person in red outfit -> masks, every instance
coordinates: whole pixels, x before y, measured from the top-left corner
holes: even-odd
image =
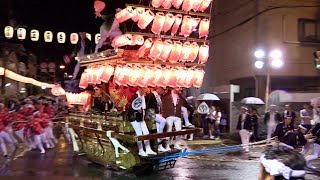
[[[5,108],[4,104],[0,103],[0,146],[3,153],[3,156],[6,157],[7,155],[7,149],[5,143],[6,140],[8,142],[11,147],[12,151],[14,149],[15,145],[15,144],[10,135],[7,131],[6,128],[7,124],[12,120],[10,118],[8,109]]]
[[[32,114],[34,115],[31,118],[31,122],[29,125],[30,128],[34,138],[34,142],[35,146],[37,146],[40,150],[42,154],[46,152],[45,151],[42,144],[44,143],[48,147],[50,147],[46,138],[45,132],[43,126],[44,122],[43,121],[43,117],[42,119],[39,111],[36,112]]]
[[[47,122],[47,126],[45,128],[44,126],[46,136],[48,141],[50,145],[50,148],[54,148],[55,146],[58,142],[53,133],[53,123],[50,119],[55,117],[56,113],[56,110],[54,106],[53,106],[51,101],[48,101],[50,102],[44,104],[44,108],[42,112],[41,113],[42,118]]]

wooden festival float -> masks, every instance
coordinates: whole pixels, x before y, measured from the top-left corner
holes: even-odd
[[[66,120],[66,124],[72,137],[74,150],[85,153],[91,161],[104,165],[127,170],[148,164],[161,170],[173,167],[176,160],[172,158],[167,161],[159,161],[157,157],[166,156],[180,151],[173,151],[159,154],[155,156],[144,157],[138,156],[136,141],[152,140],[154,146],[157,138],[171,137],[199,132],[200,128],[188,128],[180,131],[166,132],[157,134],[155,122],[146,120],[150,133],[149,135],[136,136],[134,131],[127,117],[126,105],[128,101],[123,94],[123,90],[132,87],[168,87],[197,88],[201,87],[204,76],[204,67],[209,55],[209,47],[207,38],[209,29],[212,0],[179,0],[175,1],[153,0],[147,5],[126,4],[126,8],[115,14],[115,20],[121,23],[128,23],[132,29],[113,39],[112,46],[115,48],[75,58],[80,62],[81,66],[86,68],[81,77],[79,85],[84,91],[79,94],[66,93],[68,103],[88,110],[94,95],[86,90],[89,84],[95,86],[101,84],[108,85],[105,90],[117,111],[109,111],[103,114],[94,114],[87,111],[70,113]]]

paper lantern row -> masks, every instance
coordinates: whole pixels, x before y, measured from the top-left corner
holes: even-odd
[[[58,96],[65,95],[66,94],[65,90],[60,86],[62,85],[57,85],[53,87],[52,86],[51,92],[53,95]]]
[[[14,34],[14,28],[10,26],[6,26],[4,29],[4,34],[7,39],[9,39],[13,38]],[[18,28],[16,34],[17,32],[17,37],[19,40],[23,40],[26,39],[27,31],[25,28]],[[39,41],[40,35],[39,31],[35,29],[32,29],[30,32],[30,37],[31,41]],[[52,42],[54,37],[53,32],[51,31],[45,31],[43,35],[44,41],[47,42]],[[58,32],[56,35],[57,42],[60,43],[64,43],[66,42],[66,38],[67,36],[65,32]],[[78,43],[80,37],[79,37],[78,33],[71,33],[70,36],[70,40],[71,44],[77,44],[77,41]],[[99,33],[97,34],[95,34],[95,43],[97,44],[101,36]],[[92,38],[91,34],[87,33],[86,32],[86,36],[91,42]]]
[[[198,56],[198,62],[202,64],[206,63],[208,59],[209,55],[209,46],[204,44],[199,46],[197,42],[190,43],[190,42],[181,43],[180,41],[172,41],[168,39],[164,41],[160,39],[152,40],[154,39],[149,38],[145,40],[143,36],[139,35],[124,34],[116,37],[113,41],[112,44],[113,47],[116,48],[128,45],[143,45],[139,49],[137,54],[140,58],[144,56],[147,52],[150,52],[148,57],[155,61],[159,59],[164,62],[168,61],[172,63],[181,62],[194,62]]]
[[[183,87],[187,88],[194,87],[198,88],[202,86],[204,76],[204,72],[202,69],[198,69],[174,68],[165,68],[144,66],[144,67],[137,65],[129,66],[131,65],[121,66],[117,66],[116,69],[109,65],[105,66],[89,67],[82,75],[80,80],[79,87],[84,89],[87,88],[88,84],[99,84],[102,82],[108,82],[113,74],[114,76],[114,82],[118,85],[129,86],[152,87]]]
[[[171,34],[172,36],[176,35],[180,26],[181,26],[181,30],[179,34],[180,35],[185,37],[189,37],[192,32],[199,26],[199,38],[206,37],[208,36],[210,23],[209,19],[205,18],[203,19],[199,18],[195,18],[188,15],[183,16],[180,14],[173,15],[172,13],[168,13],[164,14],[163,12],[158,12],[155,14],[150,10],[145,10],[144,8],[138,7],[134,10],[131,6],[127,6],[127,7],[116,14],[115,17],[118,22],[121,23],[127,20],[131,19],[136,22],[140,29],[145,29],[153,21],[152,25],[151,30],[154,34],[159,34],[162,32],[167,33],[171,28]]]
[[[66,92],[66,96],[68,104],[77,105],[83,105],[87,104],[88,101],[91,96],[92,95],[86,92],[78,93],[79,94],[75,93],[72,93]]]
[[[183,9],[181,10],[188,12],[192,10],[195,12],[202,11],[200,12],[204,12],[210,5],[212,1],[213,0],[152,0],[151,4],[152,4],[153,7],[158,8],[162,7],[166,9],[170,9],[172,6],[177,9],[180,9],[180,7]],[[182,7],[180,6],[182,5]]]

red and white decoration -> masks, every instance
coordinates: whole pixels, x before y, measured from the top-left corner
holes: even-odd
[[[73,105],[86,105],[91,96],[92,95],[86,92],[82,92],[77,94],[78,93],[71,93],[67,92],[66,95],[68,104]]]

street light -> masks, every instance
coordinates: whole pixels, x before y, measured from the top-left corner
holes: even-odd
[[[12,83],[7,83],[6,82],[5,87],[9,87],[11,84]]]
[[[280,68],[282,67],[284,63],[283,64],[282,56],[283,56],[281,51],[277,49],[270,51],[269,56],[265,56],[266,53],[263,50],[259,49],[254,52],[254,56],[255,56],[257,60],[256,60],[255,64],[254,64],[257,69],[262,69],[265,63],[266,65],[266,85],[265,102],[265,106],[266,110],[268,106],[268,102],[270,87],[270,68],[269,70],[270,65],[275,68]]]
[[[59,67],[60,69],[64,69],[66,67],[64,65],[60,65]]]

